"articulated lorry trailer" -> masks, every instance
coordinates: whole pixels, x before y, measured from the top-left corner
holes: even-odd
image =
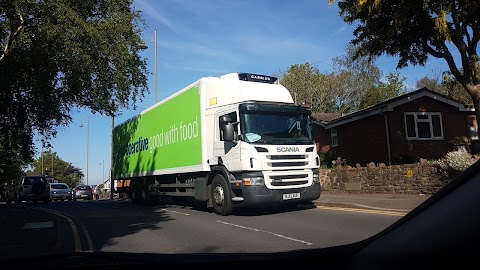
[[[290,93],[275,77],[246,73],[231,73],[218,77],[204,77],[115,127],[113,131],[113,180],[130,180],[129,194],[132,203],[150,203],[167,197],[178,198],[187,198],[213,209],[216,214],[229,216],[236,207],[294,205],[311,202],[319,197],[321,192],[318,172],[320,161],[312,136],[310,116],[311,112],[307,107],[295,105]]]

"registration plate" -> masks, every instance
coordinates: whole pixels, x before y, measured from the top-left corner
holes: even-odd
[[[81,195],[81,197],[87,197],[87,195]]]
[[[300,193],[291,193],[287,194],[283,194],[283,200],[287,200],[300,198]]]

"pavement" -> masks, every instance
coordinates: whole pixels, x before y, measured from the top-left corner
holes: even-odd
[[[322,191],[319,199],[314,202],[316,206],[340,207],[349,208],[354,208],[380,210],[402,212],[409,212],[418,206],[430,197],[432,195],[420,194],[363,194],[341,193],[334,193],[327,191]]]

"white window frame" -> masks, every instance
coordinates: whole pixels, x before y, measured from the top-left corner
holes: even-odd
[[[331,146],[333,147],[338,146],[338,132],[336,128],[334,127],[335,128],[331,128]],[[334,138],[336,139],[334,142]]]
[[[405,135],[407,140],[443,140],[444,138],[443,125],[442,116],[440,112],[406,112],[404,113],[404,117]],[[421,123],[429,123],[431,137],[429,138],[422,138],[418,137],[418,125],[419,121]],[[416,136],[414,137],[409,137],[407,125],[407,120],[406,120],[408,115],[413,115],[414,117],[415,132]],[[434,137],[432,118],[433,115],[438,115],[440,120],[440,132],[442,134],[438,137]],[[420,115],[424,116],[428,116],[428,119],[418,119],[419,114]]]

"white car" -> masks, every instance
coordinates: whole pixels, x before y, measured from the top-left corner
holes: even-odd
[[[49,183],[50,189],[50,200],[59,200],[63,201],[66,200],[71,201],[72,199],[72,192],[70,187],[65,183]]]

